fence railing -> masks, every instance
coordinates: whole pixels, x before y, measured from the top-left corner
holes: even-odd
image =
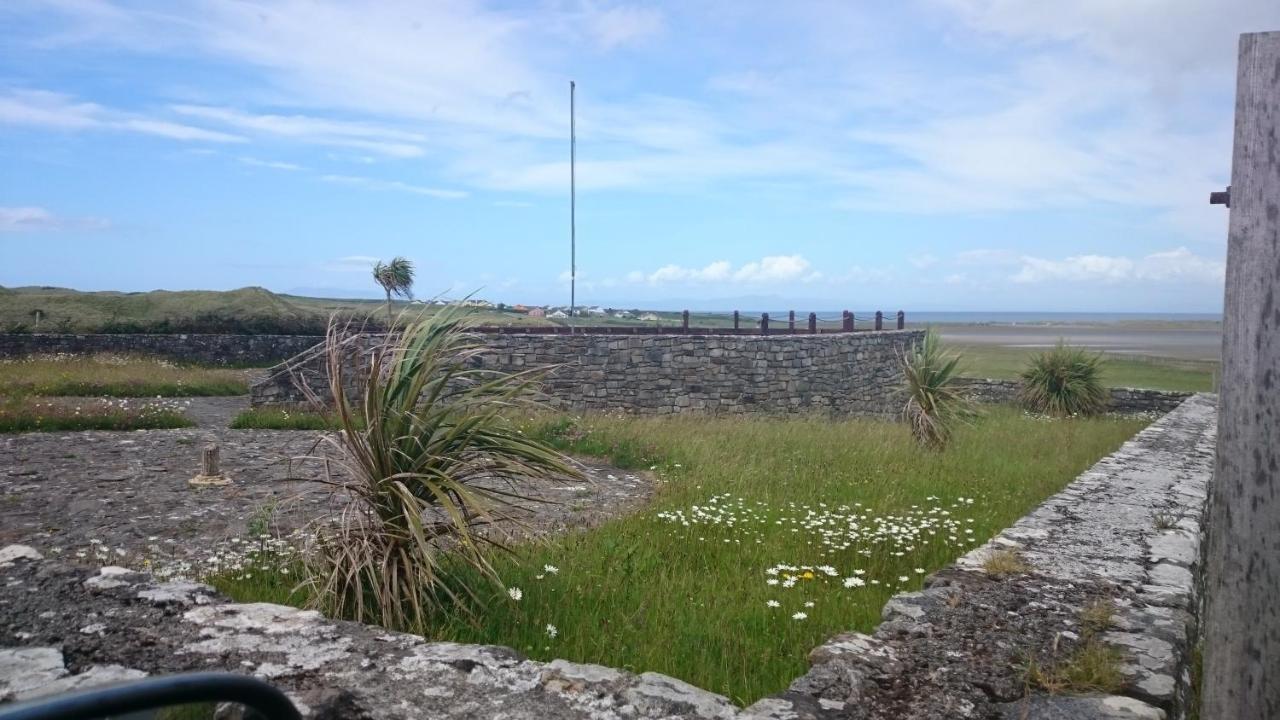
[[[796,311],[789,311],[785,317],[771,318],[770,313],[762,313],[759,318],[747,318],[737,311],[732,313],[732,326],[691,326],[689,310],[681,312],[680,324],[665,324],[660,320],[647,325],[621,326],[598,325],[562,326],[504,326],[488,325],[472,326],[471,331],[498,334],[574,335],[578,334],[629,335],[766,335],[831,334],[892,329],[905,330],[905,313],[899,310],[894,318],[888,318],[880,310],[869,316],[858,316],[846,309],[839,319],[820,319],[816,313],[810,312],[806,318],[797,319]]]

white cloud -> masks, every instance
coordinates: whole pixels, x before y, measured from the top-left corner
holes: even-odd
[[[363,122],[338,121],[302,115],[252,114],[224,108],[189,105],[175,105],[171,109],[178,114],[224,124],[239,130],[314,144],[354,148],[397,158],[420,157],[424,152],[418,144],[426,141],[425,135]]]
[[[677,282],[722,282],[729,279],[732,275],[732,265],[727,261],[722,260],[713,262],[700,269],[694,268],[687,268],[674,264],[668,264],[647,275],[646,281],[654,285]],[[633,272],[627,277],[635,277]]]
[[[729,283],[759,285],[776,284],[790,282],[815,282],[823,278],[823,273],[812,271],[810,262],[800,255],[767,256],[755,261],[750,261],[736,268],[727,260],[714,261],[700,268],[690,268],[675,264],[668,264],[648,273],[633,271],[626,275],[625,280],[631,283],[647,283],[651,285],[678,284],[725,284]]]
[[[0,123],[58,131],[113,130],[163,137],[176,140],[224,143],[244,142],[244,138],[240,136],[138,115],[104,107],[95,103],[79,101],[65,94],[39,90],[11,89],[0,96]]]
[[[1225,268],[1224,263],[1197,256],[1183,246],[1174,250],[1150,254],[1138,259],[1117,256],[1081,255],[1056,260],[1027,256],[1021,257],[1021,269],[1009,279],[1017,283],[1036,283],[1052,281],[1115,283],[1125,281],[1171,281],[1217,283],[1223,280]]]
[[[106,219],[92,217],[72,218],[61,217],[43,207],[31,206],[19,206],[15,207],[0,207],[0,232],[25,232],[45,230],[98,230],[108,228],[110,224]]]
[[[662,13],[657,8],[624,5],[600,9],[592,6],[584,17],[588,31],[598,46],[604,49],[609,49],[635,43],[660,33],[665,25]]]
[[[806,275],[810,267],[810,263],[800,255],[772,256],[764,257],[760,261],[747,263],[734,273],[734,279],[739,282],[756,283],[773,283],[797,280]]]
[[[912,255],[907,258],[908,263],[917,268],[922,269],[930,267],[934,265],[939,261],[938,257],[930,253],[921,253],[923,254]]]
[[[402,192],[444,199],[458,199],[468,197],[468,193],[464,191],[437,188],[417,185],[391,180],[387,180],[358,176],[328,174],[318,178],[324,182],[362,187],[374,190],[385,190]]]
[[[52,228],[57,226],[58,220],[52,213],[42,207],[0,207],[0,230],[9,232]]]
[[[243,164],[251,166],[288,171],[298,171],[304,169],[297,164],[280,161],[264,160],[252,157],[240,157],[239,161]]]

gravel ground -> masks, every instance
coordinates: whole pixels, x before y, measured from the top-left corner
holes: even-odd
[[[229,430],[226,423],[244,404],[243,398],[193,398],[190,414],[201,426],[187,429],[116,432],[28,433],[0,436],[0,544],[21,543],[74,560],[100,563],[109,555],[113,564],[158,554],[166,558],[184,559],[206,554],[211,546],[247,535],[250,524],[262,519],[283,535],[340,508],[342,501],[322,485],[295,478],[321,479],[325,474],[323,462],[295,460],[324,450],[316,447],[322,433],[310,431]],[[529,536],[591,526],[644,506],[654,490],[654,481],[647,473],[625,472],[594,461],[582,460],[583,480],[522,482],[521,491],[546,502],[527,503],[519,523],[504,527],[514,535]],[[211,443],[219,445],[223,471],[233,480],[229,486],[194,489],[187,481],[199,472],[201,449]]]

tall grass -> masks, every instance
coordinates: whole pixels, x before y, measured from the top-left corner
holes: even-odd
[[[1021,376],[1020,400],[1030,410],[1059,416],[1094,415],[1101,413],[1109,401],[1109,393],[1100,380],[1103,364],[1102,355],[1066,345],[1061,339],[1054,348],[1033,356]]]
[[[105,430],[169,429],[189,427],[194,425],[183,413],[181,408],[169,402],[157,401],[130,402],[126,400],[86,400],[75,404],[47,401],[27,396],[13,396],[0,399],[0,433]]]
[[[589,531],[573,532],[546,543],[517,547],[514,555],[493,555],[492,564],[507,588],[519,588],[519,600],[489,585],[486,612],[473,614],[443,606],[431,615],[432,638],[509,645],[537,659],[559,658],[673,675],[746,704],[780,690],[807,668],[807,652],[837,632],[874,629],[883,603],[895,592],[919,588],[922,577],[1003,529],[1141,428],[1144,420],[1111,417],[1055,420],[1030,417],[1010,408],[995,408],[983,417],[957,428],[945,452],[922,452],[904,425],[864,420],[792,419],[557,417],[527,422],[526,434],[575,453],[600,454],[653,470],[660,487],[651,508]],[[283,585],[263,577],[263,597],[279,599]],[[832,566],[838,578],[818,570],[806,579],[802,566]],[[260,597],[243,583],[231,590],[246,601]],[[484,578],[475,569],[455,568],[464,577]],[[872,528],[900,527],[877,538]],[[797,577],[792,588],[782,587],[786,573]],[[780,563],[798,568],[768,575]],[[860,578],[864,585],[845,587],[847,578]],[[850,521],[865,531],[851,538]]]
[[[331,322],[325,344],[333,423],[341,430],[324,438],[337,452],[351,480],[339,486],[352,499],[336,528],[321,524],[314,549],[307,556],[307,583],[313,604],[337,615],[402,627],[429,628],[430,615],[446,605],[466,613],[484,601],[477,589],[501,585],[489,552],[500,540],[482,529],[502,520],[513,501],[523,499],[519,484],[528,479],[578,476],[558,453],[524,434],[507,419],[513,411],[526,412],[531,407],[535,374],[506,374],[482,368],[479,361],[486,348],[480,340],[465,333],[465,309],[453,305],[424,319],[403,323],[403,334],[387,335],[372,349],[361,373],[359,398],[347,397],[350,355],[340,325]]]
[[[143,397],[216,396],[248,394],[248,371],[241,369],[211,368],[183,366],[161,358],[110,354],[84,355],[57,354],[0,359],[0,394],[30,394],[48,396]]]

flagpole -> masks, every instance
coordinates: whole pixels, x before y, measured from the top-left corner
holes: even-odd
[[[570,325],[572,326],[576,310],[576,178],[575,174],[576,154],[575,99],[575,82],[571,80],[569,84],[570,92],[570,143],[571,161],[570,165],[571,185],[571,221],[570,225],[571,233],[571,298]]]

